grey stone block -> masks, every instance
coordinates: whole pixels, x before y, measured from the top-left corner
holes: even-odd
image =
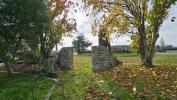
[[[58,55],[58,58],[57,63],[62,70],[69,70],[73,69],[73,48],[71,47],[63,47],[60,51]]]
[[[92,70],[95,71],[100,71],[112,68],[117,66],[121,64],[123,63],[117,59],[115,58],[117,57],[112,56],[106,48],[107,47],[101,46],[93,46],[92,49]]]

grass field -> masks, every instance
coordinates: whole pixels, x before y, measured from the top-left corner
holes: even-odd
[[[177,53],[177,50],[167,50],[166,53]]]
[[[164,65],[177,65],[177,53],[169,53],[171,54],[159,53],[161,54],[156,54],[153,60],[153,62],[157,65],[161,64]],[[119,59],[125,64],[127,65],[128,64],[134,64],[132,65],[137,64],[141,64],[141,59],[135,54],[116,54],[115,56]]]
[[[14,76],[9,78],[9,77],[6,76],[6,73],[2,72],[0,72],[0,100],[44,100],[45,97],[48,92],[49,88],[51,87],[54,82],[43,77],[38,77],[33,75],[23,74],[14,74]]]
[[[60,71],[58,81],[55,87],[52,91],[50,100],[141,100],[139,99],[146,100],[177,100],[177,54],[156,54],[154,60],[156,67],[150,69],[140,66],[140,61],[139,57],[135,54],[114,54],[117,58],[124,62],[124,64],[107,71],[95,73],[92,72],[92,59],[91,55],[74,55],[74,69],[69,71]],[[6,77],[4,73],[0,73],[0,100],[43,100],[49,89],[54,83],[48,79],[31,75],[23,74],[17,74],[11,78]],[[136,88],[136,91],[132,90]]]
[[[93,73],[92,70],[91,66],[92,62],[91,56],[87,55],[76,55],[78,56],[74,56],[74,70],[63,72],[60,73],[60,81],[57,86],[54,90],[52,95],[51,100],[100,100],[113,99],[120,98],[123,100],[127,100],[130,98],[133,100],[136,98],[131,92],[126,89],[116,85],[117,83],[109,78],[109,75],[105,74],[104,72],[102,73]],[[106,95],[110,95],[109,97]],[[114,94],[114,95],[111,94],[115,93]]]
[[[177,90],[177,54],[172,55],[170,54],[157,54],[154,59],[154,63],[158,66],[152,69],[147,69],[140,66],[140,59],[135,55],[137,54],[116,54],[117,58],[124,62],[124,66],[117,67],[112,70],[96,73],[92,73],[91,63],[92,59],[91,56],[87,55],[78,55],[74,56],[74,70],[70,71],[62,72],[60,74],[60,81],[55,89],[54,89],[51,100],[120,100],[136,100],[143,99],[150,100],[154,99],[155,100],[159,99],[170,100],[177,99],[177,94],[176,96]],[[133,93],[132,89],[135,87],[136,89],[136,93]]]

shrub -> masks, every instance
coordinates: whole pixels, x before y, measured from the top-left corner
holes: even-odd
[[[40,64],[40,69],[41,67],[40,74],[44,75],[48,77],[55,78],[59,75],[56,74],[58,74],[59,68],[58,68],[56,63],[56,59],[51,58],[47,59],[42,63],[44,64]]]

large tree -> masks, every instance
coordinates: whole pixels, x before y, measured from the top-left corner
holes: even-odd
[[[98,26],[97,22],[101,23],[102,26],[102,24],[107,26],[107,33],[106,31],[108,38],[110,35],[110,33],[115,32],[119,34],[126,33],[132,33],[131,38],[133,42],[132,47],[136,49],[140,56],[143,64],[147,67],[153,67],[153,63],[152,58],[153,60],[155,50],[154,49],[156,42],[159,37],[159,30],[165,19],[167,18],[169,10],[172,5],[174,5],[177,0],[108,0],[84,0],[87,6],[88,5],[92,5],[92,8],[94,12],[102,12],[101,15],[102,13],[101,21],[100,19],[94,22],[96,22],[96,23],[93,28],[94,30],[98,30]],[[98,31],[94,31],[92,32],[96,32]]]
[[[160,46],[161,52],[166,52],[166,48],[164,39],[162,37],[160,40]]]
[[[83,34],[82,34],[78,36],[77,35],[76,39],[73,40],[73,45],[78,54],[80,53],[84,53],[86,49],[90,46],[91,46],[92,43],[85,38]]]
[[[40,48],[40,52],[41,60],[44,61],[44,59],[48,59],[51,52],[55,45],[56,46],[60,42],[62,35],[66,35],[67,34],[75,29],[76,24],[74,19],[68,18],[68,11],[71,4],[72,3],[68,1],[70,0],[49,0],[46,2],[47,8],[48,6],[48,11],[46,11],[46,14],[50,16],[49,21],[49,23],[42,23],[43,29],[44,30],[38,33],[39,34]]]
[[[10,66],[13,62],[20,43],[21,43],[22,40],[27,40],[27,41],[33,37],[36,37],[36,34],[34,34],[42,28],[38,26],[39,22],[37,19],[47,19],[44,17],[46,17],[43,12],[46,8],[44,2],[40,0],[0,0],[0,57],[1,59],[4,63],[7,70],[9,76],[13,75],[12,74],[11,66]]]

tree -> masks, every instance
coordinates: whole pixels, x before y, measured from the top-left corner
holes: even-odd
[[[35,19],[46,19],[42,12],[43,12],[45,8],[45,3],[40,0],[1,0],[0,3],[0,57],[4,63],[7,70],[8,75],[11,76],[12,74],[11,66],[10,66],[13,62],[16,55],[16,52],[22,40],[26,40],[26,41],[30,40],[30,37],[36,37],[36,35],[35,33],[41,29],[38,25],[39,23],[39,21]]]
[[[38,33],[39,37],[40,45],[40,51],[41,61],[45,61],[44,60],[49,58],[51,52],[55,45],[56,46],[60,42],[62,35],[66,35],[69,32],[73,31],[75,28],[76,24],[74,19],[68,18],[67,17],[68,12],[68,8],[71,2],[66,2],[69,0],[50,0],[46,2],[46,4],[48,8],[48,9],[45,14],[50,16],[49,21],[49,23],[42,23],[43,29],[44,30]]]
[[[98,26],[101,27],[98,23],[98,22],[102,24],[107,26],[107,33],[106,31],[108,37],[110,36],[109,34],[113,32],[115,32],[119,34],[127,33],[127,32],[132,34],[131,38],[133,42],[132,45],[133,48],[136,49],[139,54],[142,61],[142,64],[147,67],[153,67],[153,65],[152,58],[153,60],[155,50],[154,50],[156,42],[159,37],[159,30],[164,21],[167,17],[168,15],[168,11],[172,5],[176,3],[177,0],[109,0],[111,1],[105,0],[100,0],[102,1],[94,0],[84,0],[87,6],[88,5],[92,5],[93,11],[97,13],[98,12],[102,11],[102,13],[101,22],[100,21],[100,19],[96,21],[93,28],[94,30],[98,30]],[[92,31],[95,32],[97,31]]]
[[[167,50],[168,49],[174,48],[173,45],[167,45],[165,46]]]
[[[82,35],[80,35],[77,37],[75,37],[77,38],[73,40],[73,44],[75,49],[77,52],[78,53],[84,53],[86,49],[87,48],[93,44],[89,42],[91,41],[85,40],[87,39],[83,36],[85,35],[80,34]]]
[[[163,38],[161,38],[160,43],[160,47],[162,52],[165,52],[166,50],[165,42]]]
[[[99,46],[103,46],[107,48],[110,54],[111,54],[111,45],[109,40],[111,39],[105,38],[106,33],[105,35],[103,28],[102,30],[99,31],[99,36],[98,34],[99,40]]]

